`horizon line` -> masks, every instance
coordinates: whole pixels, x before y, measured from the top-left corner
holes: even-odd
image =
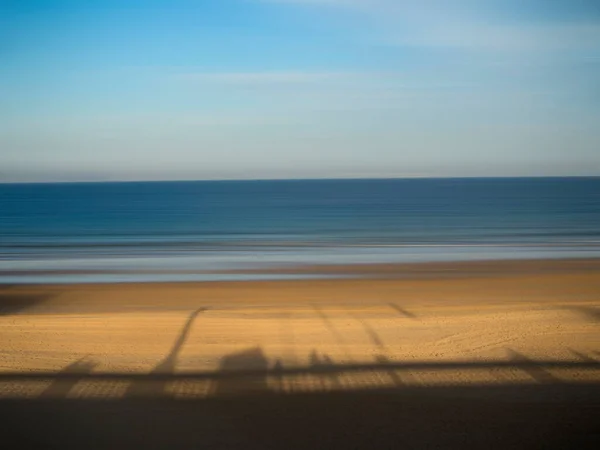
[[[596,175],[503,175],[485,176],[477,175],[455,176],[410,176],[388,177],[325,177],[271,178],[226,178],[174,179],[168,179],[160,180],[150,179],[128,180],[86,180],[64,181],[0,181],[0,185],[21,185],[44,184],[109,184],[142,183],[173,183],[178,182],[182,183],[205,182],[254,182],[277,181],[325,181],[348,180],[364,181],[375,180],[418,180],[457,179],[526,179],[530,178],[545,179],[584,178],[600,178],[600,174]]]

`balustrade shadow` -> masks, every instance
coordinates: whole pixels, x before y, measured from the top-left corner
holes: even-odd
[[[326,448],[331,449],[366,448],[571,448],[598,448],[599,438],[597,419],[600,408],[600,383],[554,383],[552,378],[544,377],[541,383],[536,382],[539,370],[548,371],[555,369],[600,370],[599,361],[532,361],[512,354],[512,359],[499,361],[412,362],[396,363],[391,361],[357,364],[336,363],[327,355],[314,351],[311,365],[285,368],[279,359],[270,365],[261,347],[253,347],[223,356],[218,370],[192,373],[154,372],[145,375],[128,373],[93,373],[70,370],[82,366],[81,360],[60,373],[0,373],[0,382],[48,379],[63,382],[86,380],[126,380],[133,383],[152,381],[160,383],[191,379],[206,380],[215,386],[214,395],[204,398],[184,400],[165,398],[162,390],[144,399],[125,397],[118,399],[62,399],[58,398],[6,399],[0,401],[0,422],[3,426],[3,438],[12,448],[109,449],[143,448],[290,449]],[[410,371],[478,370],[500,368],[521,370],[533,376],[530,383],[462,386],[428,386],[390,385],[376,389],[337,389],[334,382],[331,390],[275,395],[267,381],[306,375],[329,378],[369,372]]]

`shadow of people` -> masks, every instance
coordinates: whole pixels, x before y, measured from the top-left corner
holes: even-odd
[[[276,358],[272,368],[271,372],[274,376],[276,382],[278,392],[283,392],[285,384],[283,380],[283,373],[284,367],[281,358]]]
[[[165,393],[167,386],[169,382],[167,378],[152,379],[154,374],[162,375],[174,373],[179,355],[188,337],[195,319],[202,312],[206,311],[207,308],[199,308],[190,314],[177,339],[174,343],[172,348],[165,358],[148,374],[148,380],[141,381],[131,384],[127,390],[124,396],[138,397],[157,396]]]
[[[268,360],[259,346],[238,352],[226,355],[222,357],[219,367],[219,373],[237,372],[252,371],[253,373],[249,375],[240,374],[240,376],[232,377],[226,376],[215,380],[213,389],[213,393],[218,396],[225,395],[248,394],[264,393],[269,391],[266,377],[269,367]],[[259,373],[264,370],[264,374]]]
[[[342,384],[339,377],[339,374],[335,373],[330,373],[329,372],[328,377],[330,384],[334,389],[338,389],[342,387]],[[326,368],[334,368],[335,364],[333,360],[327,355],[323,355],[323,366]]]
[[[94,362],[85,360],[85,358],[81,358],[62,369],[59,374],[46,389],[39,394],[39,398],[63,398],[67,396],[70,391],[85,375],[90,373],[98,364]],[[64,378],[59,376],[63,374],[81,374],[82,378],[72,377]]]
[[[309,358],[309,362],[310,366],[317,368],[321,366],[322,364],[319,356],[317,352],[313,349],[310,354]]]
[[[326,390],[334,388],[341,388],[341,383],[337,373],[332,373],[330,369],[337,367],[329,355],[324,354],[321,358],[317,351],[313,349],[309,356],[309,363],[312,368],[315,369],[315,375],[319,378],[321,387]]]

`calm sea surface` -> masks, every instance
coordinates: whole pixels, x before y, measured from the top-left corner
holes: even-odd
[[[199,273],[206,271],[318,263],[400,262],[524,258],[600,257],[600,178],[505,178],[498,179],[320,180],[29,184],[0,184],[0,282],[74,282],[239,279],[240,275]]]

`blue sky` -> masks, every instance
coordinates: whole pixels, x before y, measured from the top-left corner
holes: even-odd
[[[600,175],[600,2],[593,0],[274,0],[0,1],[0,181],[34,181],[350,177],[577,175]]]

